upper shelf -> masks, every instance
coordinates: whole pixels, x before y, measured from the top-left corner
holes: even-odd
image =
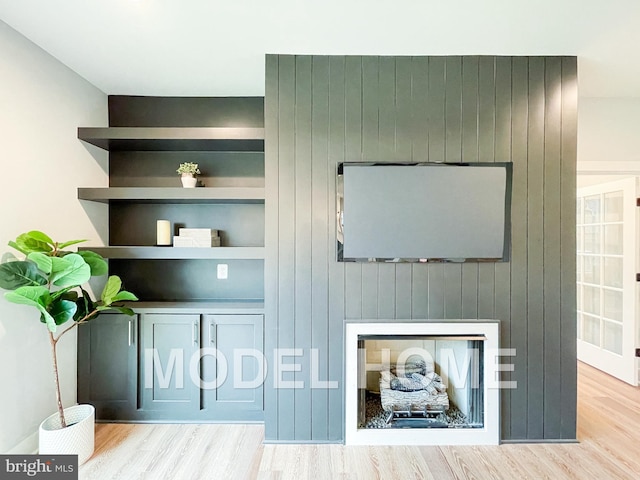
[[[103,149],[110,151],[264,151],[264,128],[188,127],[79,127],[78,132],[78,138]]]
[[[89,250],[99,254],[104,258],[115,259],[150,259],[173,260],[204,259],[220,259],[224,260],[241,259],[245,260],[264,259],[264,247],[218,247],[204,248],[186,247],[182,248],[172,247],[138,246],[117,246],[95,247],[88,246],[86,247],[79,247],[79,250]]]
[[[78,199],[96,201],[106,203],[122,201],[134,201],[148,203],[257,203],[264,203],[265,195],[264,188],[256,187],[216,187],[212,188],[202,187],[195,188],[165,187],[112,187],[108,188],[78,188]]]

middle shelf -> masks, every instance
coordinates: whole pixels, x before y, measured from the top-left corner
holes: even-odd
[[[123,201],[134,201],[154,203],[264,203],[265,195],[265,189],[261,187],[210,187],[188,188],[162,187],[100,187],[96,188],[78,188],[78,199],[107,203]]]
[[[79,250],[89,250],[99,254],[104,258],[115,259],[155,259],[178,260],[201,259],[214,259],[226,260],[230,259],[251,260],[265,259],[264,247],[216,247],[206,248],[184,247],[179,247],[131,246],[109,246],[95,247],[87,246],[85,247],[80,247]]]

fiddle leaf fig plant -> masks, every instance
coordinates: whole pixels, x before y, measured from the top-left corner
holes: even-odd
[[[123,289],[121,279],[115,275],[108,278],[99,300],[94,301],[91,296],[82,286],[94,276],[101,276],[107,274],[108,268],[106,261],[99,254],[87,250],[76,252],[66,251],[65,248],[86,241],[74,240],[63,242],[55,242],[47,235],[39,231],[31,231],[19,235],[15,241],[10,241],[9,245],[26,256],[22,261],[10,254],[3,256],[3,261],[0,265],[0,288],[7,290],[4,297],[10,302],[30,306],[36,309],[40,316],[40,321],[47,326],[52,353],[55,387],[61,426],[66,428],[66,423],[60,393],[56,346],[62,336],[79,325],[95,318],[102,312],[108,310],[116,310],[128,315],[134,315],[133,310],[125,306],[121,302],[138,300],[135,295]],[[69,326],[58,332],[58,328],[73,320]]]

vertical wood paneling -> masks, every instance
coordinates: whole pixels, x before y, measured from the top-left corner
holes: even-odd
[[[312,236],[311,240],[312,258],[311,270],[312,274],[312,284],[311,347],[318,350],[317,379],[323,381],[329,379],[329,301],[329,271],[327,259],[328,252],[333,252],[329,245],[334,198],[328,194],[334,179],[333,170],[329,174],[329,88],[330,82],[328,57],[313,57],[311,86],[312,96],[311,124],[315,127],[312,131],[311,160],[311,222]],[[311,438],[318,440],[328,440],[329,410],[329,389],[313,389],[311,401]],[[314,282],[313,278],[326,280]],[[335,234],[332,241],[335,245]]]
[[[577,59],[573,58],[562,58],[562,80],[561,95],[562,99],[561,126],[562,133],[561,144],[561,203],[560,210],[562,231],[561,236],[561,250],[560,254],[562,263],[560,297],[562,301],[561,308],[561,328],[560,333],[562,354],[560,363],[561,391],[560,411],[561,411],[562,438],[573,438],[576,430],[576,385],[577,379],[576,350],[576,282],[575,278],[576,266],[576,245],[575,230],[569,227],[576,224],[575,194],[576,190],[576,153],[577,81]]]
[[[444,64],[445,89],[444,98],[444,119],[445,137],[444,160],[451,163],[460,162],[462,158],[462,57],[446,57]],[[450,265],[443,265],[445,286],[444,313],[444,318],[457,319],[462,318],[463,289],[462,278],[462,265],[454,264]]]
[[[516,350],[516,355],[513,359],[514,369],[511,379],[517,383],[517,387],[510,392],[511,398],[510,435],[506,438],[517,439],[527,439],[527,323],[528,319],[527,312],[527,245],[528,241],[527,210],[528,185],[527,180],[527,164],[528,87],[528,60],[525,56],[512,59],[512,159],[513,167],[511,217],[511,305],[510,309],[511,339],[510,347]]]
[[[427,161],[429,157],[428,149],[429,137],[428,96],[428,57],[411,57],[411,115],[413,122],[411,131],[412,161]],[[425,319],[429,318],[429,276],[430,266],[421,264],[413,264],[411,268],[412,272],[412,286],[411,290],[412,302],[411,318]]]
[[[295,204],[295,134],[295,56],[281,56],[279,62],[279,133],[278,137],[279,165],[279,205],[283,206],[279,211],[279,232],[278,247],[279,251],[278,280],[278,349],[295,348],[295,222],[295,208],[290,207]],[[295,391],[288,388],[278,388],[276,392],[278,399],[278,438],[295,438]],[[284,380],[291,381],[293,375],[284,375]],[[291,363],[289,357],[286,363]]]
[[[273,221],[278,228],[267,227],[266,304],[267,326],[265,345],[321,349],[319,379],[339,380],[341,387],[326,391],[285,392],[266,388],[267,439],[284,440],[338,441],[343,438],[343,320],[380,319],[498,318],[501,322],[501,347],[516,349],[515,371],[502,377],[517,381],[518,388],[502,394],[502,439],[574,438],[575,434],[575,216],[573,200],[575,187],[575,59],[520,57],[280,57],[268,58],[267,67],[267,146],[267,158],[267,222]],[[343,264],[335,262],[335,169],[340,161],[513,161],[510,261],[505,263],[452,265]],[[269,207],[271,198],[278,209],[276,214]],[[277,293],[270,291],[270,280],[275,282]]]
[[[311,255],[312,238],[311,225],[313,212],[311,198],[312,184],[311,139],[312,132],[311,123],[311,97],[312,93],[311,70],[311,56],[296,56],[295,69],[295,163],[295,202],[292,206],[295,210],[295,319],[294,342],[295,348],[301,349],[303,354],[295,359],[301,371],[294,373],[295,380],[304,384],[308,388],[299,388],[294,390],[295,403],[294,418],[295,439],[302,441],[311,439],[311,422],[308,421],[311,415],[310,360],[312,322],[311,293],[312,286]]]
[[[361,87],[360,76],[356,77],[355,73],[360,74],[360,58],[330,57],[329,62],[329,133],[328,184],[330,211],[328,219],[329,229],[328,242],[331,247],[329,251],[329,317],[328,333],[329,339],[328,355],[329,361],[328,381],[337,381],[340,388],[329,389],[328,428],[327,441],[341,441],[344,437],[344,400],[342,387],[344,379],[344,322],[346,310],[345,264],[336,262],[336,209],[332,199],[336,197],[336,187],[335,176],[338,163],[350,158],[358,152],[361,136]]]
[[[543,259],[544,305],[544,415],[543,438],[561,438],[561,421],[559,405],[561,401],[561,378],[557,373],[561,355],[560,331],[561,305],[560,297],[562,260],[561,253],[561,167],[560,163],[561,131],[557,126],[561,124],[561,58],[545,58],[545,116],[544,161],[544,255]]]
[[[527,329],[528,333],[527,366],[528,400],[527,424],[527,439],[543,438],[544,364],[544,233],[544,149],[545,79],[544,58],[534,57],[529,60],[529,101],[528,134],[528,193],[527,202],[528,240],[527,261],[528,316]]]
[[[478,117],[479,61],[478,57],[463,57],[462,64],[462,102],[461,107],[462,117],[461,158],[462,162],[471,163],[478,161]],[[479,290],[478,283],[479,278],[478,274],[479,268],[478,263],[467,263],[462,266],[462,310],[463,318],[478,318],[478,294]]]
[[[393,161],[407,161],[412,160],[412,130],[413,126],[412,91],[412,59],[408,57],[398,57],[395,61],[396,70],[395,75],[395,131],[396,141]],[[412,287],[411,278],[412,266],[408,264],[397,264],[395,268],[395,306],[394,319],[410,319],[412,308]]]
[[[379,85],[380,65],[381,58],[377,57],[362,57],[362,160],[367,161],[374,161],[385,160],[380,154],[380,102],[381,102]],[[374,319],[378,317],[379,269],[379,264],[361,264],[361,271],[362,299],[361,297],[362,310],[361,319]]]
[[[428,57],[428,81],[427,104],[429,138],[428,143],[428,157],[430,162],[444,162],[446,141],[445,114],[445,99],[446,95],[445,84],[445,59],[441,57]],[[430,264],[429,271],[428,315],[430,319],[440,319],[445,318],[445,285],[444,264]]]
[[[265,333],[264,344],[265,354],[270,362],[273,358],[270,353],[278,347],[279,291],[278,287],[279,283],[279,205],[278,201],[279,183],[279,127],[278,123],[279,111],[279,56],[269,55],[266,58],[266,76],[267,80],[265,88],[265,131],[270,132],[270,141],[265,143],[265,248],[266,252],[265,265],[265,275],[269,281],[265,282]],[[268,369],[264,387],[264,408],[265,420],[265,439],[279,439],[278,424],[278,405],[277,392],[273,387],[273,369]]]
[[[496,107],[495,94],[495,57],[480,57],[478,64],[478,159],[482,162],[495,162],[495,111]],[[496,295],[495,288],[495,265],[491,263],[479,263],[478,268],[478,317],[484,319],[490,319],[495,318],[494,304]]]
[[[331,125],[332,137],[337,139],[336,135],[342,135],[342,145],[332,141],[332,150],[337,154],[340,147],[344,148],[345,156],[344,161],[354,161],[361,160],[364,154],[362,145],[364,140],[363,118],[364,114],[363,99],[363,75],[364,69],[362,57],[347,57],[344,75],[342,79],[344,94],[344,99],[342,104],[334,100],[330,91]],[[357,319],[362,318],[362,268],[361,264],[347,263],[345,267],[345,319]],[[341,116],[345,119],[344,132],[338,132],[338,127],[333,125],[340,121],[337,116]],[[334,81],[339,81],[336,75],[334,80],[334,68],[332,74],[332,79],[330,88],[334,88]]]
[[[379,152],[378,157],[381,162],[395,161],[396,139],[396,61],[394,57],[380,57],[379,61],[378,86],[378,146]],[[394,264],[378,264],[378,275],[377,297],[362,299],[368,303],[377,303],[378,311],[376,318],[387,319],[395,318],[396,281]]]
[[[511,57],[498,57],[496,61],[495,79],[496,85],[496,122],[495,145],[495,160],[500,162],[511,161],[511,155],[512,83],[511,74],[512,70]],[[510,324],[511,312],[510,308],[511,290],[511,262],[500,262],[495,265],[495,318],[500,320],[500,339],[501,345],[508,348],[511,344]],[[502,389],[501,394],[502,438],[508,438],[510,433],[511,403],[511,389]],[[510,372],[506,371],[501,374],[501,380],[507,382],[512,380]],[[512,358],[506,357],[504,363],[512,363]]]

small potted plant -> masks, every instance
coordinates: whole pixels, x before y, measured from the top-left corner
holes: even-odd
[[[180,163],[178,170],[177,171],[181,176],[181,181],[184,188],[192,188],[196,187],[197,183],[197,175],[201,173],[198,164],[190,162]]]
[[[85,240],[73,240],[65,242],[55,242],[47,235],[39,231],[30,231],[19,236],[8,244],[26,256],[23,261],[10,254],[4,255],[0,268],[0,288],[7,290],[4,297],[10,302],[34,307],[39,314],[40,320],[47,328],[52,354],[52,362],[58,413],[52,415],[42,422],[39,429],[39,454],[77,454],[80,465],[93,454],[95,413],[93,405],[76,405],[65,409],[61,400],[56,347],[63,336],[79,325],[95,318],[103,311],[113,309],[129,315],[135,313],[119,302],[137,300],[136,295],[121,289],[122,284],[120,278],[114,275],[109,277],[98,301],[94,301],[83,286],[93,276],[105,275],[108,270],[106,261],[97,253],[86,250],[75,253],[64,249]],[[60,331],[61,325],[70,325]]]

